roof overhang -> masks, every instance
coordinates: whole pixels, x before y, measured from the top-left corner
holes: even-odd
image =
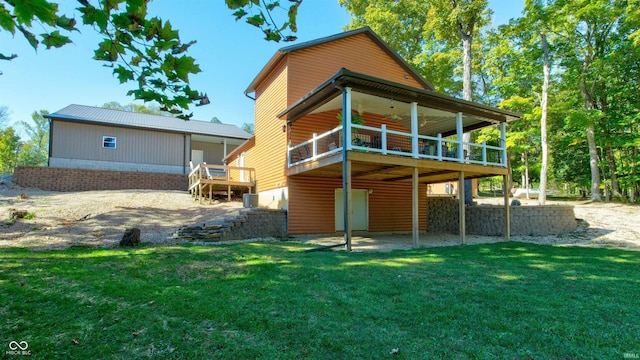
[[[345,88],[349,87],[355,92],[385,99],[392,99],[398,102],[411,103],[415,102],[420,106],[453,114],[462,113],[465,117],[475,119],[465,126],[465,132],[503,122],[507,122],[518,119],[522,116],[513,112],[459,99],[431,91],[425,90],[351,71],[344,68],[276,116],[282,119],[286,119],[288,123],[292,123],[304,116],[315,111],[340,96]],[[442,131],[443,135],[451,135],[451,130]]]
[[[212,138],[227,139],[237,140],[233,144],[240,144],[246,141],[249,138],[240,137],[229,135],[223,135],[198,131],[189,130],[165,129],[153,126],[147,126],[139,124],[126,124],[103,121],[74,116],[53,113],[42,116],[52,121],[55,120],[74,123],[95,125],[144,130],[167,133],[182,134],[187,134],[196,136],[200,136],[198,141],[209,142],[213,142]],[[175,120],[186,121],[177,118]]]

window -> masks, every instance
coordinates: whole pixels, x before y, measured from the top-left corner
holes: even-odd
[[[116,149],[116,137],[108,136],[103,136],[102,146],[103,148]]]

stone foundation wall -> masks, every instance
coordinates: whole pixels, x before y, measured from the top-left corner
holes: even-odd
[[[511,206],[511,235],[518,236],[533,236],[564,233],[574,231],[577,226],[573,206],[561,205],[551,205],[547,206]],[[477,206],[466,207],[465,212],[467,234],[473,235],[504,236],[504,207],[496,205],[481,205]],[[458,200],[451,198],[429,198],[428,203],[429,232],[459,234],[458,217]]]
[[[15,169],[12,182],[23,187],[38,188],[43,190],[64,192],[77,191],[104,190],[141,189],[156,190],[181,190],[186,191],[188,187],[188,175],[174,174],[139,172],[113,171],[47,167],[21,166]]]
[[[272,238],[283,239],[287,237],[287,212],[283,210],[277,210],[258,208],[253,208],[249,209],[243,209],[235,216],[223,219],[216,223],[185,227],[178,230],[174,237],[180,239],[190,241],[211,242],[215,242],[263,238]]]

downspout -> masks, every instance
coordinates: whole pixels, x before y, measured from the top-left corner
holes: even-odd
[[[250,99],[254,101],[257,99],[252,97],[247,93],[245,91],[244,95]]]
[[[343,106],[342,110],[343,118],[343,154],[342,158],[343,164],[343,199],[345,203],[343,207],[344,209],[344,219],[345,235],[347,228],[347,196],[346,189],[344,186],[344,175],[346,161],[347,157],[346,152],[346,143],[347,139],[345,135],[345,122],[351,120],[347,117],[347,113],[345,111],[345,101],[343,95]],[[306,250],[303,252],[316,252],[330,249],[340,247],[348,246],[349,242],[345,237],[345,241],[341,243],[330,245],[321,246]],[[331,81],[335,87],[340,90],[344,93],[345,89],[343,86],[337,84],[335,79]]]
[[[47,167],[50,167],[50,159],[52,155],[52,140],[53,124],[53,120],[50,118],[48,119],[49,123],[49,141],[48,152]]]

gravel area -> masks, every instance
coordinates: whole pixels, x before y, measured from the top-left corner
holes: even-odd
[[[521,242],[567,246],[608,247],[640,251],[640,206],[614,203],[595,203],[587,202],[547,201],[547,205],[564,204],[573,205],[576,217],[579,221],[577,231],[563,234],[542,236],[512,236],[510,240]],[[352,251],[389,251],[397,249],[412,249],[412,235],[408,233],[390,233],[370,235],[356,233],[352,238]],[[459,235],[421,233],[419,247],[451,246],[460,245],[461,241]],[[298,240],[321,246],[339,244],[345,240],[339,236],[298,236]],[[504,237],[467,235],[466,240],[467,244],[495,243],[504,241]],[[503,198],[481,198],[474,200],[481,204],[503,205]],[[537,200],[520,199],[522,206],[537,206]]]
[[[10,177],[0,177],[0,247],[27,247],[39,249],[56,249],[77,245],[101,247],[117,246],[126,228],[135,227],[141,229],[141,241],[159,244],[176,242],[171,236],[181,226],[212,223],[223,217],[234,216],[243,205],[238,200],[230,203],[223,202],[213,205],[199,205],[187,192],[179,191],[125,190],[63,193],[21,188],[11,183]],[[576,218],[581,219],[577,231],[566,234],[534,237],[528,236],[513,236],[511,240],[542,244],[611,247],[640,251],[640,206],[614,203],[571,202],[575,207]],[[354,251],[374,250],[381,251],[406,248],[411,248],[411,235],[406,234],[380,234],[354,237]],[[461,244],[458,236],[446,234],[422,234],[420,246],[447,246]],[[340,243],[343,238],[332,236],[296,237],[297,240],[323,245]],[[467,236],[467,243],[471,244],[503,241],[503,237]],[[14,222],[10,221],[11,209],[27,211],[31,216]],[[476,199],[480,203],[502,204],[502,198]],[[537,200],[520,200],[525,205],[535,205]],[[547,201],[553,205],[559,202]]]

